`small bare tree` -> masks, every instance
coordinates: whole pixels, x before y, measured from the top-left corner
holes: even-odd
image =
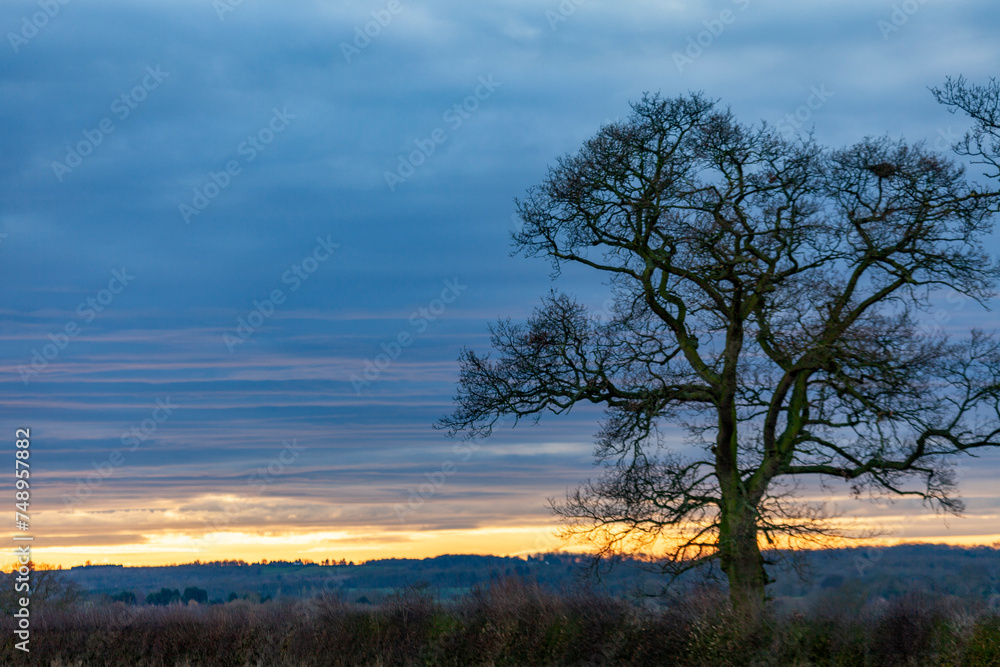
[[[727,578],[734,607],[759,611],[767,581],[761,541],[821,535],[831,527],[818,510],[794,501],[795,482],[812,477],[848,482],[854,492],[919,497],[939,510],[961,512],[949,460],[1000,443],[1000,345],[982,331],[956,343],[921,324],[941,289],[984,305],[1000,272],[983,249],[1000,193],[977,191],[956,164],[922,146],[878,137],[835,151],[809,141],[788,142],[765,124],[748,126],[698,93],[673,99],[647,95],[633,106],[629,120],[604,126],[576,155],[563,158],[516,206],[524,227],[513,237],[518,251],[550,259],[556,275],[566,262],[606,273],[617,304],[609,318],[597,318],[570,297],[554,291],[524,324],[501,321],[491,329],[494,356],[463,350],[456,411],[439,423],[453,435],[486,437],[502,416],[538,418],[543,412],[564,413],[582,401],[606,406],[606,417],[597,436],[596,458],[604,465],[603,476],[571,492],[553,508],[565,520],[568,532],[591,540],[604,554],[655,546],[678,571],[716,560]],[[685,457],[664,446],[656,426],[667,423],[684,426],[697,446]],[[958,81],[941,98],[967,110],[962,86]],[[996,106],[984,110],[985,120],[996,120]]]

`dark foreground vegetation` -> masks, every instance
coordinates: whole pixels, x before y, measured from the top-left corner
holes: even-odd
[[[909,593],[893,599],[872,598],[844,589],[830,589],[810,600],[806,609],[777,601],[758,625],[732,614],[723,591],[708,589],[690,590],[677,598],[653,605],[588,593],[559,594],[520,579],[502,579],[453,600],[439,603],[423,591],[411,590],[390,596],[378,605],[351,602],[332,592],[310,600],[289,600],[255,604],[245,600],[216,605],[170,606],[78,603],[45,609],[34,621],[29,664],[60,666],[116,665],[173,667],[182,665],[297,667],[324,665],[1000,665],[1000,614],[983,601],[938,594]],[[23,655],[14,655],[10,616],[4,617],[0,665],[27,664]]]

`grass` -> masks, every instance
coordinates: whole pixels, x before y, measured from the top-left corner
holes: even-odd
[[[911,665],[1000,666],[1000,617],[980,605],[950,597],[921,595],[867,601],[835,589],[797,612],[774,604],[760,623],[750,625],[729,611],[724,594],[711,590],[689,593],[664,605],[646,605],[580,592],[559,595],[519,580],[504,578],[457,601],[442,604],[422,591],[402,592],[376,605],[356,604],[331,594],[308,601],[253,603],[241,600],[222,605],[157,607],[116,604],[39,609],[32,625],[31,664],[62,666],[194,667],[198,665],[226,667],[293,667],[347,665],[775,665],[907,666]],[[3,618],[4,643],[0,649],[0,664],[24,664],[14,654],[11,618]]]

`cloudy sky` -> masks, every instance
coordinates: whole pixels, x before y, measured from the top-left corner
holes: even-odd
[[[599,414],[588,410],[504,432],[474,447],[448,439],[431,424],[450,409],[461,346],[485,348],[488,323],[500,317],[524,318],[552,286],[546,262],[510,256],[513,199],[541,180],[556,157],[574,151],[604,123],[624,116],[645,90],[671,96],[699,90],[720,99],[748,122],[764,120],[835,146],[886,133],[946,149],[965,123],[935,103],[927,88],[958,74],[980,83],[1000,71],[1000,17],[992,0],[620,2],[593,0],[479,2],[386,0],[284,2],[213,0],[131,3],[99,0],[19,0],[0,3],[0,124],[0,392],[0,422],[9,441],[18,427],[31,427],[32,527],[38,560],[66,565],[93,562],[157,563],[222,558],[368,558],[464,552],[525,553],[554,547],[546,501],[593,473],[591,441]],[[960,468],[968,517],[946,521],[906,504],[876,505],[828,495],[844,512],[889,526],[897,538],[989,543],[998,539],[997,456]],[[597,306],[604,292],[585,273],[568,272],[558,285]],[[953,321],[995,327],[998,315],[969,309]]]

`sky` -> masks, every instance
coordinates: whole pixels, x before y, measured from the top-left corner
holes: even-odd
[[[431,425],[452,409],[461,347],[488,348],[488,325],[499,317],[524,319],[554,285],[597,307],[607,293],[587,272],[567,271],[553,284],[546,261],[511,255],[514,201],[605,123],[624,117],[646,90],[672,96],[700,90],[730,106],[744,122],[766,121],[790,135],[812,131],[819,142],[836,147],[886,133],[946,151],[967,125],[935,102],[927,88],[959,74],[978,84],[998,74],[1000,16],[993,1],[950,0],[771,2],[740,0],[704,2],[565,0],[558,2],[163,0],[133,3],[98,0],[19,0],[0,3],[0,408],[0,430],[13,460],[15,429],[30,428],[31,528],[36,560],[65,566],[92,563],[154,564],[222,559],[365,559],[461,553],[526,554],[560,547],[546,502],[595,473],[591,454],[600,411],[583,409],[471,443],[450,439]],[[850,518],[883,526],[894,539],[988,544],[1000,540],[997,454],[959,465],[966,517],[946,519],[907,501],[884,505],[852,500],[839,487],[822,496]],[[969,307],[949,315],[954,326],[997,327],[998,316]],[[13,492],[13,469],[0,484]]]

